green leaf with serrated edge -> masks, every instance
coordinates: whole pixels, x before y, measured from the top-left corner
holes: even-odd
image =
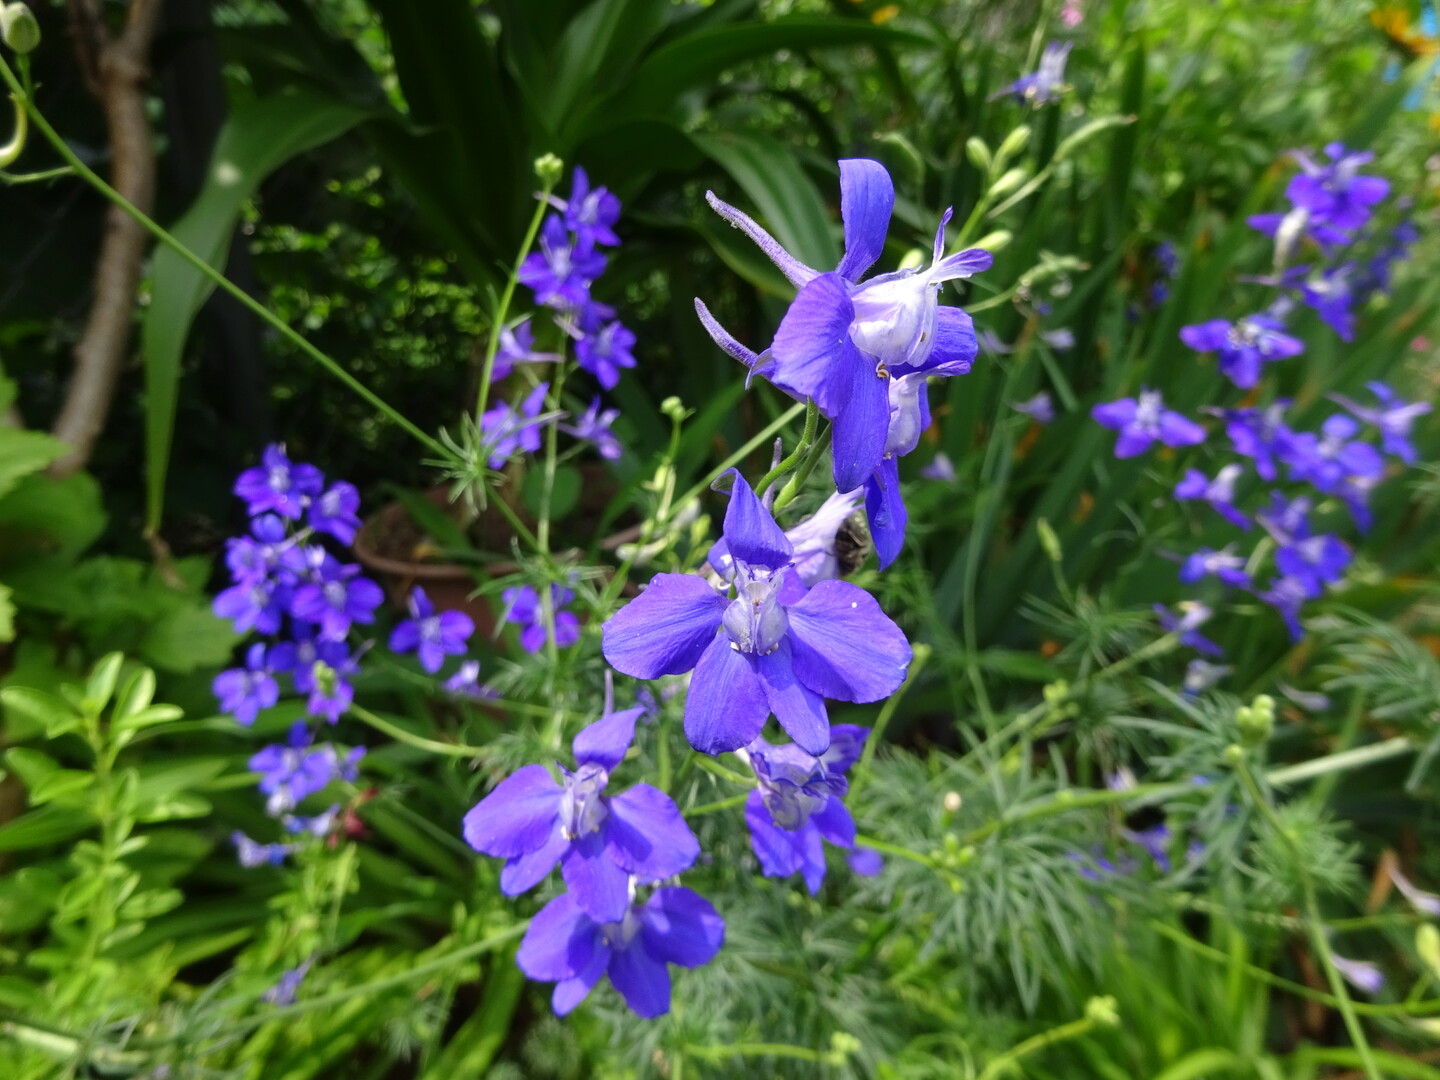
[[[217,140],[204,185],[191,206],[169,232],[208,265],[223,268],[239,214],[260,183],[280,165],[303,152],[333,140],[372,114],[366,109],[311,90],[291,87],[282,93],[233,106]],[[151,303],[145,311],[141,334],[146,380],[147,525],[154,529],[160,522],[175,417],[181,357],[192,321],[214,287],[212,281],[168,247],[159,247],[152,265]]]

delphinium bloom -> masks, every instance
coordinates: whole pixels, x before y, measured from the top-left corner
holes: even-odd
[[[1330,955],[1336,969],[1351,984],[1364,992],[1372,995],[1379,992],[1384,987],[1385,977],[1378,965],[1371,961],[1355,960],[1342,956],[1331,949]]]
[[[262,1000],[270,1004],[282,1007],[294,1004],[301,984],[315,961],[312,956],[295,968],[285,971],[275,985],[262,994]]]
[[[1221,680],[1233,670],[1230,666],[1214,664],[1197,657],[1189,661],[1182,684],[1182,695],[1188,698],[1193,698],[1218,685]]]
[[[537,653],[545,648],[549,635],[541,599],[535,589],[527,584],[506,589],[502,594],[504,606],[501,624],[508,622],[518,625],[520,645],[529,653]],[[563,609],[574,600],[574,594],[570,589],[553,584],[550,589],[555,645],[562,648],[570,646],[580,639],[580,624],[575,614]]]
[[[1066,62],[1074,43],[1068,42],[1051,42],[1046,45],[1036,71],[1023,76],[997,93],[995,97],[1009,94],[1018,102],[1036,107],[1059,101],[1068,88],[1064,81]]]
[[[331,535],[342,544],[351,544],[361,525],[358,513],[361,498],[355,486],[344,481],[337,481],[311,501],[308,512],[308,523],[315,532]]]
[[[312,465],[291,463],[282,445],[271,445],[263,452],[261,465],[242,471],[237,480],[233,491],[246,502],[249,514],[253,516],[269,511],[293,520],[300,519],[310,499],[320,494],[323,488],[323,475]]]
[[[384,599],[383,591],[371,580],[361,575],[361,567],[354,565],[342,565],[328,558],[313,571],[313,579],[297,587],[291,606],[294,617],[319,625],[321,638],[338,641],[346,638],[353,623],[367,624],[374,621],[376,609]]]
[[[517,965],[532,979],[557,982],[551,1004],[557,1015],[566,1015],[581,1002],[606,973],[631,1010],[643,1018],[659,1017],[669,1010],[671,995],[669,962],[689,969],[705,964],[715,956],[724,943],[725,923],[709,902],[687,888],[669,887],[656,890],[644,903],[628,903],[622,915],[614,919],[595,919],[569,892],[554,898],[531,921],[517,953]]]
[[[1345,415],[1333,415],[1323,422],[1320,435],[1310,432],[1290,432],[1281,447],[1279,455],[1288,468],[1291,480],[1309,484],[1323,494],[1336,494],[1347,477],[1378,477],[1384,472],[1384,460],[1376,448],[1355,438],[1360,429],[1355,420]]]
[[[1285,413],[1291,403],[1290,399],[1280,399],[1268,406],[1215,411],[1224,419],[1226,435],[1234,451],[1253,460],[1258,475],[1265,480],[1272,480],[1277,476],[1275,460],[1292,433],[1284,421]]]
[[[1356,270],[1353,262],[1325,269],[1315,276],[1303,276],[1300,280],[1301,299],[1346,343],[1354,340],[1356,315],[1354,311],[1359,299],[1352,280]]]
[[[616,246],[620,241],[613,228],[619,219],[621,208],[620,200],[605,187],[591,188],[588,175],[582,167],[577,166],[573,172],[571,192],[566,200],[552,196],[549,202],[564,213],[564,225],[576,236],[587,238],[599,245]]]
[[[238,860],[241,866],[247,868],[254,868],[265,865],[280,866],[295,846],[291,844],[271,843],[263,844],[255,841],[242,832],[237,830],[230,835],[231,842],[235,846]]]
[[[1304,151],[1292,150],[1290,155],[1302,169],[1290,181],[1285,192],[1293,207],[1287,214],[1262,214],[1247,219],[1250,225],[1272,237],[1289,230],[1311,233],[1322,245],[1332,246],[1344,243],[1370,220],[1373,206],[1386,198],[1390,185],[1384,178],[1362,175],[1359,169],[1373,160],[1374,154],[1367,152],[1350,152],[1342,143],[1334,142],[1323,148],[1331,161],[1321,164]]]
[[[799,290],[768,349],[752,370],[798,398],[811,398],[833,422],[834,477],[837,490],[850,491],[864,484],[885,458],[892,406],[889,382],[909,374],[956,375],[967,373],[978,351],[971,319],[960,309],[939,304],[939,290],[945,281],[964,279],[991,266],[991,254],[975,248],[944,257],[944,231],[950,212],[941,219],[930,267],[902,270],[859,281],[882,253],[894,201],[894,187],[883,165],[865,158],[840,161],[845,251],[837,270],[824,274],[800,263],[749,217],[708,193],[706,198],[720,215],[751,238]],[[726,350],[736,355],[718,336],[702,305],[702,321]]]
[[[612,461],[621,458],[623,451],[622,445],[612,431],[611,426],[620,415],[618,409],[601,409],[600,399],[595,397],[586,412],[575,418],[574,425],[561,424],[560,429],[580,440],[592,443],[602,458]]]
[[[1299,619],[1299,613],[1304,604],[1310,597],[1303,584],[1294,578],[1283,576],[1272,579],[1265,590],[1257,590],[1255,595],[1275,609],[1282,617],[1293,641],[1300,641],[1304,636],[1304,631]]]
[[[912,656],[908,640],[868,593],[843,580],[821,581],[800,596],[786,587],[794,548],[740,474],[733,469],[734,482],[722,534],[735,566],[732,599],[698,576],[658,573],[645,590],[603,625],[603,652],[614,668],[639,679],[693,672],[685,710],[685,733],[694,747],[709,755],[735,750],[755,740],[772,712],[800,747],[818,756],[830,745],[830,731],[824,698],[863,703],[885,699],[903,683]]]
[[[1275,563],[1278,570],[1310,599],[1323,595],[1324,585],[1339,580],[1353,558],[1350,549],[1336,536],[1329,534],[1312,534],[1308,518],[1309,501],[1302,498],[1287,502],[1279,493],[1274,493],[1271,513],[1256,515],[1276,543]]]
[[[288,745],[278,744],[267,746],[250,758],[249,765],[251,771],[261,774],[259,789],[268,796],[267,811],[273,816],[279,816],[292,810],[310,795],[320,792],[337,779],[352,781],[358,777],[358,765],[365,753],[364,747],[355,747],[343,757],[333,744],[312,745],[311,736],[299,724]]]
[[[221,710],[232,715],[240,723],[248,726],[253,723],[260,710],[275,705],[279,697],[279,687],[266,663],[266,649],[264,644],[256,642],[247,649],[245,667],[223,671],[214,679],[213,690],[219,701]]]
[[[480,700],[497,696],[494,690],[480,682],[480,662],[475,660],[465,660],[453,675],[442,684],[445,691],[458,697]]]
[[[467,650],[467,643],[475,628],[473,620],[463,612],[451,611],[437,612],[422,587],[414,586],[408,602],[411,617],[397,624],[390,637],[389,646],[394,653],[416,652],[423,669],[431,674],[437,673],[442,666],[446,655],[464,655]]]
[[[1398,397],[1385,383],[1374,381],[1365,384],[1378,401],[1378,407],[1362,406],[1342,395],[1332,395],[1333,399],[1341,404],[1355,416],[1378,430],[1381,436],[1383,450],[1408,465],[1418,461],[1418,453],[1409,438],[1414,424],[1419,417],[1432,412],[1432,404],[1424,401],[1407,403]]]
[[[1223,651],[1217,644],[1199,633],[1199,627],[1205,624],[1213,615],[1213,611],[1208,605],[1195,601],[1183,601],[1178,606],[1181,614],[1172,613],[1165,605],[1155,604],[1153,608],[1164,632],[1178,634],[1179,643],[1206,655],[1221,656]]]
[[[1205,432],[1202,427],[1178,413],[1165,408],[1159,391],[1142,389],[1139,396],[1096,405],[1091,410],[1091,417],[1103,426],[1120,432],[1114,451],[1117,458],[1130,458],[1143,453],[1157,440],[1170,447],[1191,446],[1205,441]]]
[[[1200,352],[1219,352],[1218,369],[1239,388],[1250,389],[1258,383],[1263,363],[1292,357],[1304,352],[1303,342],[1283,332],[1284,324],[1277,319],[1264,315],[1253,315],[1231,322],[1219,319],[1180,328],[1179,336],[1186,345]]]
[[[1250,575],[1245,571],[1246,559],[1230,550],[1231,544],[1222,549],[1201,548],[1185,558],[1179,576],[1182,583],[1193,584],[1207,577],[1214,577],[1227,585],[1248,589],[1251,583]]]
[[[589,299],[590,284],[604,272],[607,258],[596,250],[593,236],[570,236],[560,216],[550,215],[543,224],[539,236],[539,251],[527,256],[517,274],[518,280],[533,290],[538,304],[553,306],[583,307]]]
[[[1440,897],[1415,886],[1392,861],[1387,866],[1389,877],[1396,887],[1417,912],[1431,916],[1440,916]]]
[[[948,483],[954,483],[957,479],[957,472],[954,464],[950,457],[943,452],[937,452],[932,461],[920,469],[920,474],[923,478]]]
[[[562,781],[558,784],[544,765],[528,764],[504,780],[464,816],[464,838],[476,851],[507,860],[499,878],[502,892],[513,897],[539,884],[558,864],[575,903],[597,923],[622,921],[631,903],[631,876],[645,883],[676,875],[694,864],[700,847],[670,797],[648,784],[638,784],[615,796],[604,794],[612,771],[622,762],[633,738],[636,721],[642,710],[636,707],[607,715],[583,729],[573,740],[576,770],[561,769]]]
[[[1183,501],[1203,500],[1224,517],[1241,529],[1248,530],[1251,525],[1249,518],[1234,506],[1236,484],[1243,474],[1243,468],[1238,464],[1232,463],[1222,467],[1212,481],[1197,469],[1187,469],[1185,475],[1174,490],[1175,499]]]
[[[855,847],[855,825],[842,800],[849,787],[844,775],[859,759],[869,729],[848,725],[833,726],[831,744],[824,754],[815,756],[794,745],[773,746],[758,738],[741,752],[755,772],[758,787],[747,797],[745,814],[754,851],[766,876],[785,877],[800,871],[812,896],[818,892],[826,871],[822,839],[847,851]]]
[[[497,381],[506,378],[519,364],[562,361],[564,357],[558,353],[537,352],[534,347],[535,341],[531,319],[526,318],[512,327],[506,327],[501,330],[492,369],[492,380]]]
[[[1045,425],[1052,423],[1055,418],[1054,404],[1048,391],[1041,391],[1030,398],[1012,405],[1013,410],[1028,417],[1038,424]]]
[[[860,503],[861,491],[846,493],[832,493],[812,515],[784,533],[793,548],[790,567],[800,584],[807,587],[821,581],[842,577],[837,548],[837,534]],[[723,537],[710,547],[707,561],[724,582],[732,582],[735,572],[735,562]],[[797,598],[804,590],[795,588],[793,581],[788,584]]]
[[[636,341],[635,334],[618,321],[602,321],[592,317],[581,321],[581,332],[576,341],[575,350],[577,362],[581,368],[591,373],[604,389],[613,389],[618,382],[621,370],[635,367],[637,363],[632,351]]]
[[[558,418],[557,414],[542,414],[549,384],[542,382],[530,391],[517,408],[506,402],[484,412],[480,426],[489,466],[494,469],[502,467],[508,459],[518,452],[535,453],[541,449],[541,429]]]

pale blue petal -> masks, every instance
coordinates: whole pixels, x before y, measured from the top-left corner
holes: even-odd
[[[738,470],[732,468],[726,472],[733,475],[733,483],[723,527],[724,540],[730,557],[749,565],[777,569],[788,565],[794,552],[793,545]]]

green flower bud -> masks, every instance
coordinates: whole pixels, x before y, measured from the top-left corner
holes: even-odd
[[[1257,746],[1267,741],[1273,733],[1275,701],[1268,695],[1263,694],[1256,697],[1250,706],[1237,708],[1235,716],[1242,743],[1245,747]]]
[[[981,171],[988,174],[991,170],[993,158],[989,149],[985,142],[977,136],[972,136],[967,141],[965,146],[967,157],[974,166]]]
[[[40,45],[41,35],[40,26],[31,11],[25,3],[14,2],[0,7],[0,36],[8,47],[17,54],[28,54]]]
[[[553,188],[559,181],[563,173],[564,167],[563,161],[556,155],[547,153],[536,160],[534,164],[535,172],[542,185],[549,189]]]
[[[1117,1002],[1114,996],[1093,997],[1087,1001],[1085,1012],[1086,1018],[1099,1027],[1117,1027],[1120,1021]]]
[[[1432,977],[1440,979],[1440,931],[1434,926],[1427,923],[1418,928],[1416,936],[1416,948],[1417,954],[1430,970]]]
[[[985,235],[969,246],[983,249],[994,253],[1006,247],[1014,239],[1011,231],[1002,229]]]
[[[1042,517],[1037,520],[1036,528],[1041,546],[1048,558],[1054,563],[1060,563],[1063,558],[1063,554],[1059,538],[1055,531],[1046,518]]]
[[[997,157],[1003,163],[1022,151],[1028,143],[1033,130],[1027,125],[1021,125],[1012,131],[1003,141],[999,149]]]
[[[1028,170],[1020,167],[1016,167],[1009,170],[995,182],[987,194],[990,199],[999,199],[1011,193],[1020,187],[1029,176]]]

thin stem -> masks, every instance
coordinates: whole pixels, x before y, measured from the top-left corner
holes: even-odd
[[[736,1056],[767,1056],[791,1058],[820,1064],[833,1063],[834,1055],[830,1052],[780,1043],[732,1043],[707,1046],[686,1045],[685,1051],[703,1060],[717,1061]]]
[[[697,817],[724,811],[744,804],[749,797],[749,791],[684,811],[682,816],[689,818]]]
[[[913,648],[912,660],[903,683],[884,703],[877,717],[875,724],[865,742],[860,761],[850,788],[852,794],[858,790],[869,775],[869,770],[885,731],[902,698],[918,678],[933,653],[933,648],[918,642]]]
[[[698,497],[713,484],[716,479],[729,469],[735,466],[785,426],[801,414],[806,408],[805,403],[796,403],[725,459],[721,464],[711,471],[707,478],[686,491],[681,497],[673,502],[677,512]]]
[[[761,478],[754,486],[754,490],[762,494],[774,482],[791,470],[800,461],[803,454],[813,445],[818,428],[819,410],[813,399],[806,399],[805,422],[801,437],[791,454],[778,463]]]
[[[777,513],[782,510],[794,500],[832,443],[830,435],[833,425],[828,425],[826,431],[811,447],[805,458],[784,486],[772,505],[772,510]]]
[[[159,242],[170,248],[186,262],[265,322],[359,396],[432,452],[443,455],[446,451],[442,444],[407,419],[342,367],[338,362],[316,347],[277,316],[187,247],[111,187],[79,159],[43,116],[18,81],[8,64],[0,56],[0,76],[22,103],[35,126],[75,173],[136,221]]]
[[[1087,1016],[1033,1036],[1001,1054],[990,1062],[981,1073],[979,1080],[994,1080],[1021,1059],[1058,1042],[1069,1040],[1086,1034],[1096,1026],[1095,1020]]]
[[[490,748],[443,742],[416,735],[380,717],[362,706],[352,704],[349,710],[350,714],[370,726],[388,735],[397,740],[430,752],[451,756],[469,758],[485,758],[493,752]]]
[[[1301,881],[1307,927],[1313,948],[1319,955],[1348,1032],[1370,1080],[1381,1080],[1371,1049],[1342,978],[1336,966],[1323,930],[1313,881],[1298,844],[1258,785],[1243,754],[1236,760],[1236,770],[1252,801],[1270,826],[1292,852]]]
[[[1371,745],[1355,748],[1305,762],[1273,770],[1267,774],[1267,779],[1273,786],[1285,786],[1313,778],[1353,768],[1358,768],[1407,754],[1415,749],[1414,745],[1407,737],[1397,736]]]
[[[857,846],[915,862],[932,869],[936,869],[935,860],[926,854],[873,837],[862,835],[856,835],[855,842]]]

